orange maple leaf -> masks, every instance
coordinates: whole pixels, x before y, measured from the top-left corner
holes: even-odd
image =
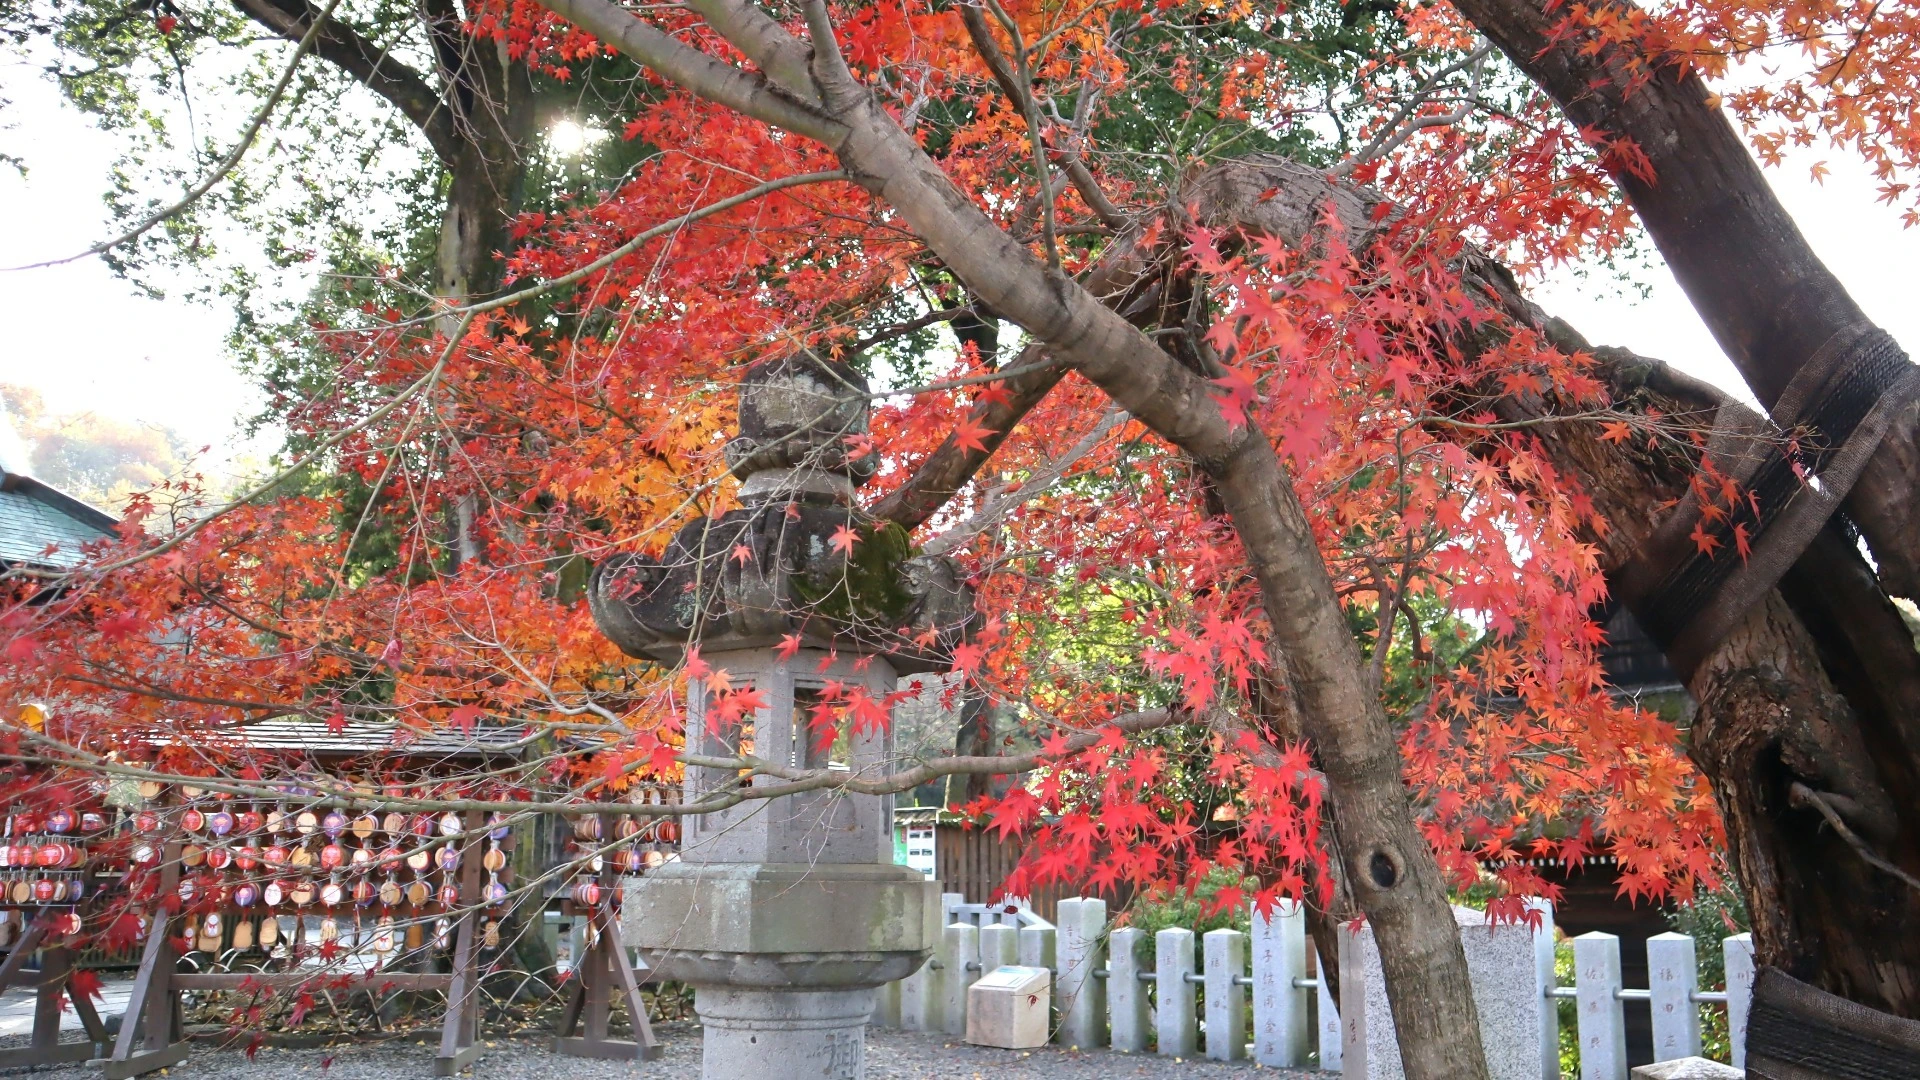
[[[850,554],[859,537],[857,532],[849,526],[842,524],[831,536],[829,541],[832,548],[843,553]]]
[[[1695,544],[1698,551],[1711,555],[1722,542],[1719,538],[1706,532],[1704,528],[1705,520],[1697,522],[1689,537]]]

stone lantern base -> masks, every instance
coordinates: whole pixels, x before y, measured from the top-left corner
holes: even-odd
[[[927,959],[939,929],[939,886],[909,868],[878,864],[702,863],[676,862],[658,868],[628,886],[622,937],[639,947],[656,980],[677,980],[695,986],[695,1009],[704,1025],[702,1080],[863,1080],[864,1031],[875,1004],[875,988],[913,973]]]
[[[710,1078],[732,1077],[753,1080],[859,1080],[864,1077],[864,1033],[877,999],[875,988],[836,990],[753,990],[722,986],[696,986],[695,1009],[703,1026],[701,1077]]]

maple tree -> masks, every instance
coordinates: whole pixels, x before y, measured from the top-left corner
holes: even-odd
[[[1904,99],[1865,72],[1904,64],[1901,20],[1867,13],[1858,50],[1833,51],[1852,10],[1688,3],[1653,18],[1629,6],[1465,0],[1452,8],[1113,3],[758,7],[732,0],[632,12],[601,0],[496,0],[435,17],[370,5],[384,19],[427,21],[468,107],[496,86],[510,133],[482,148],[484,200],[462,187],[460,150],[437,150],[451,177],[429,286],[381,275],[310,326],[308,373],[282,403],[300,468],[218,514],[161,521],[137,498],[121,535],[56,584],[23,572],[5,621],[6,706],[53,700],[54,718],[11,750],[60,771],[20,780],[19,797],[45,799],[69,775],[233,775],[272,764],[195,736],[271,716],[394,718],[404,732],[502,718],[541,744],[532,764],[482,800],[516,812],[559,810],[677,775],[677,682],[701,679],[728,723],[754,711],[755,693],[693,659],[678,672],[632,667],[598,634],[582,601],[586,565],[616,551],[660,552],[683,523],[737,505],[721,452],[741,368],[800,346],[842,354],[882,385],[871,431],[850,436],[847,453],[875,459],[870,528],[840,527],[830,546],[851,580],[905,539],[964,560],[985,618],[934,695],[1001,714],[997,731],[1032,748],[912,755],[885,777],[800,773],[740,751],[737,800],[825,786],[895,792],[940,775],[1030,774],[997,797],[972,788],[988,828],[1028,840],[1014,883],[1191,884],[1221,864],[1259,883],[1219,903],[1305,896],[1320,917],[1373,920],[1409,1076],[1485,1075],[1447,892],[1496,864],[1498,914],[1552,888],[1512,856],[1614,854],[1635,897],[1682,897],[1721,874],[1714,852],[1730,839],[1764,959],[1856,1001],[1912,1016],[1920,1005],[1863,975],[1915,902],[1907,883],[1821,833],[1851,819],[1856,853],[1905,866],[1915,655],[1887,595],[1913,595],[1913,405],[1897,417],[1848,498],[1878,569],[1829,524],[1687,669],[1701,708],[1690,734],[1605,693],[1593,613],[1614,591],[1653,611],[1636,577],[1665,548],[1648,507],[1694,513],[1684,544],[1723,566],[1763,559],[1741,486],[1706,450],[1725,396],[1650,360],[1591,345],[1528,303],[1517,281],[1545,265],[1617,252],[1639,216],[1764,404],[1857,312],[1844,309],[1700,80],[1761,42],[1805,41],[1826,81],[1734,97],[1762,152],[1815,129],[1874,146],[1896,190]],[[511,105],[534,79],[602,86],[630,151],[603,191],[514,210],[506,198],[535,114]],[[415,116],[307,7],[272,24],[429,127],[445,104]],[[837,686],[813,710],[817,739],[884,721],[886,702]],[[1239,825],[1225,842],[1200,828],[1223,805]],[[662,803],[621,803],[623,814],[682,814]],[[859,608],[852,586],[821,602]]]

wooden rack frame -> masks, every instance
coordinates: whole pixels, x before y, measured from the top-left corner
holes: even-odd
[[[28,1045],[0,1050],[0,1069],[86,1061],[93,1060],[109,1038],[92,1000],[81,994],[68,995],[87,1036],[86,1041],[61,1043],[61,1010],[58,998],[67,985],[73,969],[73,952],[59,944],[40,950],[49,929],[44,921],[34,918],[26,926],[0,965],[0,991],[5,991],[28,974],[24,963],[36,951],[41,951],[41,966],[34,983],[36,1003],[32,1033]]]
[[[244,986],[289,989],[311,984],[317,976],[311,972],[182,973],[176,970],[178,959],[167,933],[171,919],[162,906],[156,905],[125,1017],[111,1054],[100,1061],[106,1080],[125,1080],[177,1064],[186,1059],[190,1045],[184,1037],[179,995],[186,990],[236,990]],[[478,1040],[480,1001],[476,924],[481,917],[480,848],[488,832],[481,813],[465,814],[460,867],[461,908],[454,930],[453,971],[445,973],[378,972],[369,985],[399,990],[444,990],[448,996],[440,1046],[434,1060],[436,1077],[452,1077],[476,1061],[483,1048]],[[182,841],[166,844],[158,895],[168,897],[178,888]]]
[[[557,1052],[577,1056],[607,1059],[645,1061],[658,1059],[663,1052],[652,1031],[634,970],[619,935],[619,912],[608,902],[585,910],[569,901],[562,910],[575,917],[586,916],[592,943],[574,963],[574,976],[553,1046]],[[635,1037],[632,1041],[611,1039],[608,1033],[613,991],[624,996]]]

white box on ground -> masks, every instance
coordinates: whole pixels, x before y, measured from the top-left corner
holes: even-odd
[[[1044,1046],[1048,1042],[1051,974],[1048,968],[1006,965],[986,973],[968,988],[965,1041],[971,1044],[1012,1049],[1028,1049]]]
[[[1744,1070],[1736,1069],[1727,1065],[1696,1056],[1692,1056],[1653,1064],[1634,1067],[1631,1072],[1632,1080],[1742,1080],[1745,1076]]]

